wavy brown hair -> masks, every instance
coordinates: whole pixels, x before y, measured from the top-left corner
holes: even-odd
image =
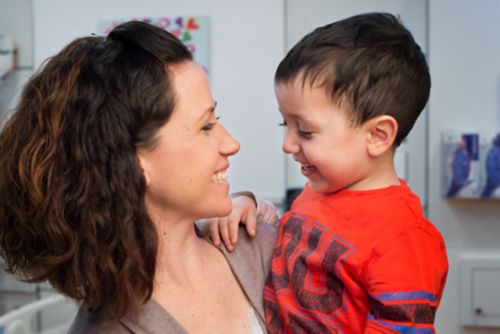
[[[58,291],[80,302],[89,311],[110,319],[119,319],[129,310],[136,311],[152,294],[157,252],[157,232],[145,206],[145,181],[136,156],[136,148],[154,145],[156,132],[169,118],[176,102],[168,67],[192,59],[191,54],[181,42],[166,31],[144,23],[132,21],[118,26],[106,37],[92,36],[76,39],[48,61],[43,67],[25,86],[17,109],[0,133],[0,252],[8,271],[29,282],[48,281]]]

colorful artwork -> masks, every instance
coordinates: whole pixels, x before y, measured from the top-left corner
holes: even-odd
[[[174,35],[182,41],[186,45],[193,55],[195,61],[209,74],[209,17],[192,17],[170,17],[148,18],[131,18],[130,20],[139,20],[156,26],[166,30]],[[107,36],[112,29],[118,25],[129,20],[104,20],[98,23],[98,35]]]

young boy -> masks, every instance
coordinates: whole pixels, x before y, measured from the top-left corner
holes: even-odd
[[[395,149],[407,135],[427,102],[430,88],[430,77],[425,57],[409,32],[392,14],[370,13],[351,17],[319,28],[306,36],[293,47],[280,64],[275,75],[275,91],[286,129],[283,150],[301,165],[301,170],[308,180],[305,188],[282,219],[264,294],[267,326],[270,333],[434,333],[434,318],[444,287],[448,266],[444,240],[434,226],[424,218],[420,201],[396,174],[393,159]]]

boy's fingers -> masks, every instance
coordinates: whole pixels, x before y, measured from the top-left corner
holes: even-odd
[[[231,242],[233,245],[237,243],[238,237],[238,230],[240,222],[238,217],[234,215],[230,215],[227,220],[227,224],[230,238]]]
[[[209,229],[211,238],[214,245],[218,247],[219,246],[220,246],[221,241],[219,233],[219,230],[218,219],[213,219],[208,223],[209,225]]]
[[[276,212],[274,211],[270,212],[269,212],[266,217],[266,222],[269,224],[276,224],[278,220],[278,217]]]
[[[229,251],[232,251],[233,247],[233,246],[230,239],[229,232],[228,228],[227,217],[223,217],[225,218],[220,218],[219,225],[220,236],[222,237],[222,241],[223,241],[226,247]]]
[[[253,237],[256,233],[256,229],[257,221],[256,212],[252,210],[250,210],[247,214],[245,221],[246,229],[248,234]]]
[[[270,224],[274,224],[274,223],[276,219],[275,218],[277,215],[277,211],[275,207],[271,202],[264,200],[259,200],[259,208],[258,217],[260,218],[263,223]]]
[[[270,212],[266,212],[260,215],[259,216],[259,221],[263,222],[262,223],[268,224],[271,222],[269,221],[271,216],[269,213]]]

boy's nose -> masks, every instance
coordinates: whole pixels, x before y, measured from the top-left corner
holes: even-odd
[[[289,134],[288,130],[285,134],[283,141],[282,148],[283,151],[288,154],[295,154],[299,152],[300,148],[293,138],[293,136]]]

